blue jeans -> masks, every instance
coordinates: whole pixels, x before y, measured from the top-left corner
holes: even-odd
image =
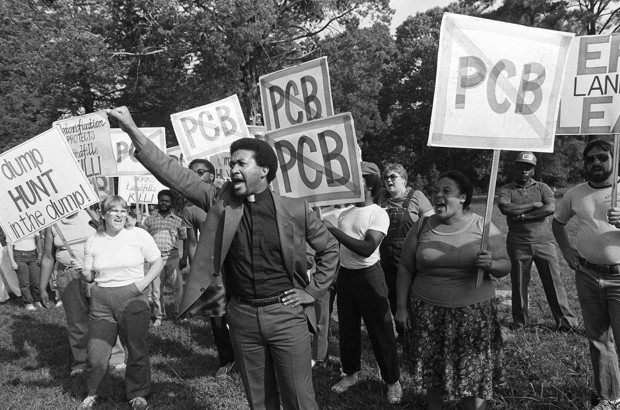
[[[552,314],[557,326],[566,325],[573,327],[577,325],[577,318],[569,308],[567,295],[561,279],[557,253],[554,243],[546,242],[527,244],[517,244],[507,242],[507,248],[511,263],[512,307],[513,323],[526,326],[529,318],[528,305],[528,287],[530,282],[532,262],[536,264],[544,291]]]
[[[262,307],[255,307],[241,303],[233,297],[228,304],[227,315],[236,363],[239,367],[250,408],[257,409],[280,410],[280,396],[283,410],[302,409],[307,410],[318,409],[315,398],[312,380],[310,337],[307,319],[301,306],[293,307],[279,303]]]
[[[40,301],[39,286],[40,272],[40,268],[37,262],[37,250],[27,251],[14,250],[14,261],[18,264],[17,275],[23,303],[26,304],[32,304]]]
[[[88,395],[95,395],[102,388],[102,384],[109,384],[108,371],[108,364],[113,346],[118,335],[128,352],[127,364],[125,376],[126,395],[128,400],[149,395],[151,388],[151,373],[149,357],[147,347],[147,337],[150,319],[147,293],[140,293],[135,284],[119,287],[103,287],[96,285],[91,289],[91,307],[89,317],[88,370],[87,381]]]
[[[67,327],[70,345],[73,357],[72,370],[85,370],[87,366],[88,325],[89,321],[89,301],[86,295],[86,283],[82,281],[80,273],[59,263],[56,278],[59,293],[62,300],[67,322]],[[124,351],[120,343],[118,337],[116,343],[113,348],[109,362],[109,366],[114,366],[124,363],[125,357]]]
[[[614,400],[620,398],[620,373],[617,347],[613,339],[620,341],[620,274],[604,274],[581,266],[576,272],[576,286],[583,317],[586,334],[589,342],[591,360],[593,368],[594,381],[597,392],[602,399]]]

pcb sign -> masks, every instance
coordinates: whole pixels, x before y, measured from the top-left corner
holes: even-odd
[[[116,163],[116,170],[115,176],[128,175],[151,175],[148,171],[134,156],[135,148],[129,136],[119,128],[109,130],[113,148],[113,153]],[[166,151],[165,132],[165,128],[161,127],[155,127],[153,128],[140,128],[147,138],[157,146],[162,151]]]
[[[271,132],[265,135],[265,140],[274,147],[278,158],[279,170],[273,183],[275,190],[282,196],[303,198],[315,206],[342,204],[363,201],[360,161],[351,113],[347,113]]]
[[[556,115],[562,83],[564,67],[572,34],[527,27],[478,18],[445,13],[442,22],[434,102],[428,143],[432,146],[467,148],[517,150],[525,149],[542,152],[552,152],[555,132]]]
[[[556,133],[560,135],[605,134],[620,133],[620,73],[619,69],[620,49],[620,34],[615,34],[577,37],[572,41],[566,71],[566,76],[561,96],[561,102]]]
[[[328,66],[326,56],[318,59],[262,76],[259,81],[264,120],[268,131],[279,129],[334,115],[334,111],[331,96]]]
[[[0,224],[9,239],[13,242],[40,230],[69,215],[96,202],[98,198],[89,181],[84,174],[59,128],[55,127],[0,155],[0,202],[4,205],[0,214]]]
[[[233,95],[222,100],[189,110],[171,115],[173,127],[183,153],[188,161],[198,158],[204,158],[220,150],[222,146],[229,146],[235,140],[250,136],[245,121],[237,96]]]

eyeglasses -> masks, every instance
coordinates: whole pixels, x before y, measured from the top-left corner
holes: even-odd
[[[598,154],[586,156],[584,160],[586,164],[590,164],[594,163],[595,159],[599,159],[597,160],[601,163],[603,163],[607,162],[610,158],[609,154],[605,153],[600,153]]]
[[[126,216],[128,212],[126,209],[111,209],[107,211],[112,215],[117,215]]]
[[[207,169],[197,169],[193,171],[201,177],[206,173],[210,173],[211,172]]]
[[[388,176],[383,176],[383,180],[385,181],[390,180],[394,181],[400,177],[401,176],[396,174],[392,174]]]

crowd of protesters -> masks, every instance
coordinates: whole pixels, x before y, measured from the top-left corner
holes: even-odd
[[[108,373],[116,369],[124,369],[127,397],[134,409],[146,409],[151,377],[147,345],[148,326],[160,326],[165,318],[183,320],[195,316],[209,317],[221,365],[214,376],[223,377],[234,368],[240,373],[251,409],[317,409],[310,368],[327,360],[329,320],[336,299],[342,377],[331,389],[340,394],[360,382],[361,319],[365,324],[391,405],[401,402],[403,387],[424,396],[429,409],[440,409],[444,401],[460,400],[464,409],[483,409],[502,379],[502,337],[493,280],[510,274],[512,287],[512,327],[516,332],[529,325],[528,292],[532,262],[536,265],[558,331],[570,331],[578,326],[562,283],[554,238],[570,268],[576,270],[576,285],[592,362],[594,383],[599,400],[595,410],[620,408],[620,373],[615,341],[620,339],[620,221],[620,207],[611,207],[613,148],[609,142],[594,139],[582,151],[587,181],[569,190],[558,205],[549,186],[532,178],[538,160],[532,152],[519,152],[514,161],[514,180],[498,189],[499,209],[507,218],[508,239],[490,222],[486,247],[480,248],[485,234],[485,219],[470,211],[474,184],[458,170],[439,175],[431,198],[408,186],[408,172],[399,164],[388,164],[382,172],[374,163],[361,162],[364,202],[322,212],[321,218],[302,200],[283,198],[268,188],[277,170],[277,156],[265,141],[241,138],[231,146],[231,180],[218,189],[214,186],[215,169],[208,160],[195,160],[186,169],[155,147],[136,127],[128,111],[123,107],[108,112],[135,143],[137,159],[170,189],[159,192],[157,210],[140,222],[122,198],[112,195],[102,202],[99,213],[80,211],[41,233],[14,244],[4,242],[0,301],[7,300],[9,291],[20,297],[26,310],[52,306],[47,285],[54,284],[57,306],[64,306],[73,358],[71,377],[86,372],[88,395],[77,409],[91,409],[99,398],[109,395]],[[167,279],[173,287],[173,307],[168,313],[162,296]],[[171,209],[175,190],[189,201],[179,214]],[[565,224],[574,217],[577,221],[577,241],[571,242]],[[401,384],[400,367],[407,367],[412,378]],[[400,361],[397,341],[404,345]]]

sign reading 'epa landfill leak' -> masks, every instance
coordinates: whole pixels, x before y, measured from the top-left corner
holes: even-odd
[[[620,33],[579,37],[574,39],[571,44],[562,93],[556,134],[561,135],[609,134],[620,134]]]
[[[0,215],[0,224],[10,241],[16,242],[22,238],[45,228],[65,217],[96,202],[98,198],[91,184],[84,174],[59,128],[55,127],[0,155],[0,201],[3,205]]]

